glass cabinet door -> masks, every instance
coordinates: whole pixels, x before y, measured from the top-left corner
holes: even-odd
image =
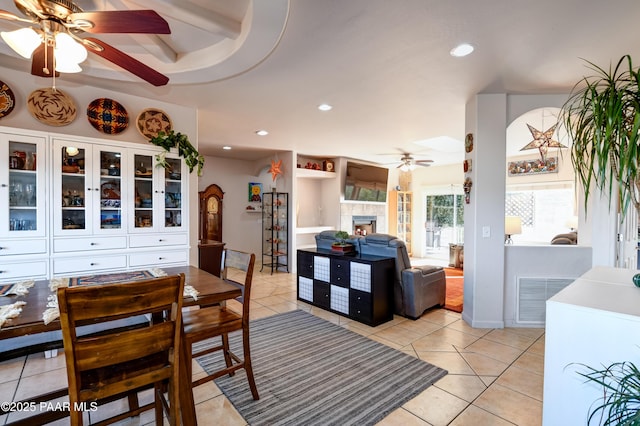
[[[39,236],[45,235],[44,214],[46,204],[45,195],[45,138],[3,134],[0,137],[4,150],[0,154],[0,160],[9,167],[3,168],[7,174],[0,172],[0,187],[3,201],[0,213],[0,235],[13,236],[24,236],[28,235]]]
[[[60,181],[58,186],[60,199],[55,201],[60,203],[60,221],[56,226],[56,230],[79,231],[90,229],[90,217],[87,213],[87,205],[90,201],[93,194],[86,172],[86,167],[91,158],[87,156],[89,147],[74,143],[61,143],[56,143],[56,150],[55,155],[56,167],[60,174]]]
[[[154,159],[153,154],[134,154],[135,175],[134,178],[134,218],[132,226],[135,229],[153,228],[154,224],[153,210],[154,204],[154,199],[153,195],[155,191],[153,177]]]
[[[123,192],[127,188],[123,183],[123,153],[118,150],[99,146],[94,148],[94,164],[99,165],[98,176],[99,187],[95,188],[99,190],[99,197],[95,197],[95,202],[100,204],[95,210],[100,212],[99,224],[96,231],[101,231],[112,230],[116,231],[122,229]]]
[[[182,185],[183,181],[182,170],[182,162],[180,159],[166,158],[169,167],[165,168],[164,179],[164,226],[167,228],[178,228],[182,227]]]

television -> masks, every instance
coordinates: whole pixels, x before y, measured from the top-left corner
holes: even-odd
[[[387,196],[387,184],[389,171],[387,168],[365,164],[347,161],[344,191],[344,200],[371,202],[386,202]]]

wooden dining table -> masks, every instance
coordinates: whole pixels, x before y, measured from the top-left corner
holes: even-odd
[[[3,340],[25,336],[61,330],[60,320],[56,319],[45,325],[41,315],[47,308],[48,297],[53,293],[49,287],[49,280],[41,280],[36,282],[27,295],[17,296],[6,296],[0,297],[0,306],[22,301],[26,302],[19,316],[10,320],[0,328],[0,355],[3,351]],[[184,298],[183,307],[199,305],[204,306],[221,303],[241,296],[241,288],[194,266],[181,266],[162,268],[167,274],[171,275],[185,273],[185,284],[191,286],[198,292],[197,300],[189,296]],[[197,424],[190,376],[186,378],[187,370],[185,363],[180,362],[180,406],[183,425],[193,425]],[[67,387],[40,395],[29,397],[27,401],[39,404],[68,394]],[[64,412],[57,411],[41,413],[37,418],[37,422],[48,422],[64,416]],[[23,424],[27,425],[34,424],[36,416],[31,417],[8,424],[17,425]],[[181,354],[189,349],[181,345]],[[53,344],[61,347],[61,342],[54,342]],[[5,410],[0,410],[0,415],[5,414]],[[40,351],[35,349],[31,353]]]

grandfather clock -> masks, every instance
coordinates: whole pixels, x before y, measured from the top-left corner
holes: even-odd
[[[225,245],[222,241],[222,199],[224,193],[219,186],[212,184],[203,191],[199,192],[200,207],[199,246],[199,267],[204,270],[220,277],[222,254]]]
[[[218,185],[212,184],[207,187],[204,191],[199,192],[200,208],[200,232],[199,239],[202,241],[207,240],[222,241],[222,215],[223,211],[222,206],[223,195],[224,193]]]

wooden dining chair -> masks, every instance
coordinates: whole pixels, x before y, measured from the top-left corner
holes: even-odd
[[[93,285],[61,288],[57,291],[68,379],[71,425],[82,425],[82,411],[73,407],[87,407],[90,402],[104,402],[127,396],[129,400],[129,411],[107,419],[106,424],[134,416],[155,406],[156,424],[163,424],[163,412],[167,409],[170,425],[178,424],[179,408],[178,380],[184,274],[116,284]],[[123,331],[107,329],[97,335],[78,336],[77,328],[85,324],[106,323],[110,321],[144,315],[150,319],[148,326]],[[154,387],[154,402],[141,407],[137,404],[137,391]],[[169,406],[162,393],[168,389]]]
[[[204,307],[194,310],[184,310],[183,315],[183,322],[185,353],[188,358],[184,360],[188,370],[188,377],[192,376],[192,359],[200,356],[218,351],[223,351],[226,367],[192,382],[192,388],[228,374],[232,376],[237,369],[245,369],[253,399],[258,401],[259,397],[254,378],[251,360],[250,349],[249,318],[251,286],[256,255],[230,249],[224,249],[222,278],[242,288],[242,295],[238,300],[241,304],[241,312],[235,312],[224,304]],[[243,354],[242,358],[231,351],[229,345],[229,333],[235,331],[242,331]],[[194,352],[194,343],[220,336],[220,342],[214,346]],[[244,276],[244,281],[239,281],[239,276]]]

